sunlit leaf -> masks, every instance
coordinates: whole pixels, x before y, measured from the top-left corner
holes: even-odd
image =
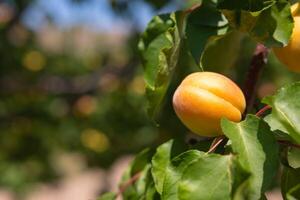
[[[288,160],[289,165],[294,168],[300,168],[300,149],[291,147],[288,152],[287,158]]]
[[[167,200],[179,199],[178,198],[178,184],[181,179],[182,176],[184,171],[188,166],[189,164],[193,162],[205,153],[195,150],[189,150],[175,157],[171,162],[167,168],[165,172],[165,178],[163,184],[162,199]]]
[[[158,147],[155,154],[152,159],[152,173],[156,188],[159,194],[162,194],[163,184],[165,177],[166,170],[169,164],[171,156],[171,151],[173,143],[173,140],[171,140],[167,142]]]
[[[146,94],[149,102],[148,107],[148,112],[151,117],[155,118],[159,110],[164,98],[170,82],[174,71],[178,61],[180,48],[182,41],[181,37],[182,31],[182,25],[184,18],[183,12],[177,12],[175,13],[167,14],[155,16],[149,23],[146,30],[143,34],[139,43],[139,49],[141,53],[144,69],[144,77],[146,84]]]
[[[232,156],[230,155],[207,154],[205,154],[185,168],[178,186],[178,199],[183,200],[213,200],[217,199],[230,200],[231,198],[232,179],[230,170],[232,163]]]
[[[300,144],[300,116],[299,118],[300,110],[300,81],[286,86],[281,88],[274,96],[270,97],[264,99],[263,102],[271,106],[272,108],[272,113],[268,115],[265,119],[270,126],[272,130],[279,130],[289,135],[296,143]]]
[[[231,1],[225,0],[220,3],[218,7],[222,9],[223,14],[225,15],[228,20],[230,25],[234,28],[247,33],[254,39],[258,42],[262,43],[267,46],[271,47],[276,46],[282,46],[287,45],[293,29],[293,19],[290,10],[290,5],[288,1],[284,0],[272,1],[247,1],[249,0],[241,1]]]
[[[230,139],[233,152],[237,154],[239,162],[243,169],[250,173],[250,177],[249,178],[243,187],[246,191],[247,199],[259,199],[264,192],[270,184],[276,172],[278,165],[279,158],[278,157],[278,148],[276,140],[267,124],[262,120],[249,114],[245,120],[239,123],[230,122],[228,119],[223,119],[221,123],[222,129],[225,135]]]
[[[99,198],[96,200],[115,200],[116,198],[116,194],[112,192],[109,192],[104,194]]]

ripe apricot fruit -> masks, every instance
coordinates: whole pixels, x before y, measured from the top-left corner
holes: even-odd
[[[273,48],[274,53],[281,62],[286,65],[289,70],[296,72],[300,72],[300,4],[296,3],[291,7],[291,11],[294,21],[294,26],[292,34],[289,42],[287,46],[280,48]]]
[[[192,132],[201,136],[212,137],[223,134],[220,127],[220,121],[222,117],[224,117],[232,121],[237,122],[241,120],[242,113],[244,112],[246,106],[244,94],[238,86],[230,79],[220,74],[212,72],[197,72],[189,75],[184,79],[176,90],[173,97],[173,106],[176,113],[184,125],[192,131]]]

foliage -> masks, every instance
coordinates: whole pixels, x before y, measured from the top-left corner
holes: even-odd
[[[290,10],[290,3],[285,0],[190,0],[186,1],[136,0],[124,1],[110,0],[111,8],[115,15],[129,20],[132,28],[124,31],[124,35],[117,34],[120,27],[109,33],[92,33],[81,27],[64,28],[56,26],[55,21],[48,15],[41,29],[30,30],[23,22],[27,10],[37,1],[25,0],[6,0],[0,2],[1,11],[0,20],[0,66],[0,128],[1,132],[0,165],[1,172],[0,185],[20,193],[38,182],[53,180],[71,172],[66,171],[60,158],[69,155],[75,155],[75,161],[71,159],[72,168],[102,167],[107,168],[120,156],[138,151],[145,147],[149,147],[138,155],[126,171],[120,184],[121,191],[106,194],[99,199],[114,199],[122,195],[126,199],[264,199],[264,193],[270,189],[281,185],[284,199],[299,199],[299,149],[295,146],[299,145],[299,82],[294,83],[300,76],[287,71],[271,52],[264,72],[259,83],[254,112],[266,103],[273,108],[264,119],[248,114],[244,121],[237,123],[222,120],[222,128],[226,137],[213,153],[207,153],[213,140],[194,137],[178,120],[171,106],[171,98],[175,88],[185,75],[193,71],[213,71],[225,74],[242,86],[247,74],[254,48],[258,42],[270,48],[286,45],[290,38],[293,26]],[[154,13],[161,13],[165,8],[176,7],[180,10],[155,16],[141,36],[132,16],[137,13],[129,6],[137,2],[147,2]],[[144,107],[147,100],[149,117],[157,120],[153,124],[146,115]],[[144,98],[144,84],[140,64],[144,65],[144,75],[146,94]],[[82,45],[81,41],[88,41],[92,48]],[[70,2],[81,4],[89,1],[75,0]],[[275,95],[262,99],[281,87]],[[8,7],[8,18],[1,12]],[[150,148],[162,144],[156,149]]]
[[[208,141],[213,145],[216,140],[200,139],[199,144],[195,145],[181,144],[181,149],[175,147],[178,140],[170,140],[162,144],[156,149],[156,153],[147,158],[147,163],[140,155],[127,170],[132,172],[136,163],[143,163],[140,169],[134,173],[124,175],[122,182],[126,187],[121,189],[119,194],[125,199],[178,199],[183,200],[236,199],[266,199],[265,193],[274,186],[277,177],[280,173],[280,164],[284,166],[281,181],[282,194],[285,199],[299,199],[300,184],[299,173],[299,149],[300,141],[299,114],[300,82],[290,83],[278,90],[276,94],[265,98],[261,101],[256,100],[259,106],[266,104],[272,108],[272,112],[264,117],[247,113],[241,122],[232,122],[223,118],[221,122],[222,131],[226,137],[215,152],[208,151],[199,145]],[[240,50],[247,40],[255,44],[260,43],[270,48],[287,45],[293,29],[293,22],[290,11],[290,2],[283,0],[260,1],[204,0],[188,9],[154,17],[141,37],[139,45],[144,67],[144,77],[146,82],[149,116],[155,118],[158,114],[165,115],[164,109],[168,108],[171,94],[174,90],[173,85],[178,85],[183,61],[181,55],[187,53],[191,54],[199,70],[211,70],[230,74],[234,78],[240,81],[245,74],[248,64],[243,63],[246,55],[238,55]],[[271,52],[269,65],[276,61]],[[132,181],[138,175],[139,179]],[[254,53],[249,51],[248,56]],[[243,66],[237,67],[241,62]]]

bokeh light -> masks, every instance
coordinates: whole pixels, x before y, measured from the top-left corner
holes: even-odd
[[[95,129],[86,129],[82,131],[81,136],[81,141],[84,146],[89,149],[96,152],[101,153],[105,151],[110,147],[110,143],[108,137],[103,133]]]
[[[14,12],[13,8],[9,5],[5,3],[0,3],[0,25],[3,24],[7,23],[13,18]]]
[[[43,54],[37,51],[28,51],[30,52],[26,53],[23,59],[23,66],[27,69],[31,71],[39,71],[43,69],[46,63],[46,60]]]
[[[90,115],[96,111],[97,107],[97,102],[95,98],[91,96],[87,95],[83,95],[85,96],[80,97],[76,102],[74,106],[74,110],[75,114],[81,115],[82,116],[86,116]]]

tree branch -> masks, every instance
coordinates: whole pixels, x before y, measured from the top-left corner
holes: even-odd
[[[285,140],[277,140],[278,143],[288,146],[293,147],[300,149],[300,145],[299,144],[295,144]]]
[[[255,51],[251,61],[250,67],[248,71],[244,86],[244,90],[243,91],[245,95],[246,101],[246,109],[244,113],[245,116],[252,108],[255,100],[256,95],[257,83],[260,76],[262,72],[263,67],[266,63],[267,61],[268,50],[264,45],[260,44],[258,44]]]
[[[117,195],[117,197],[122,195],[126,190],[126,189],[137,181],[141,175],[141,172],[139,172],[134,175],[126,182],[120,186],[119,191]]]

